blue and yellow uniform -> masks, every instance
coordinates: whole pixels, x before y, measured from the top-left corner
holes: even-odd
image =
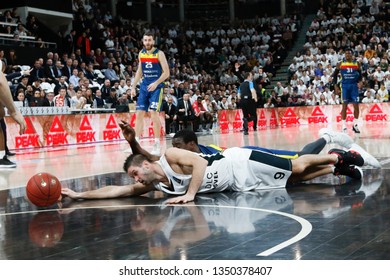
[[[161,65],[159,61],[159,49],[155,48],[150,54],[144,49],[140,52],[139,56],[140,64],[142,68],[143,78],[140,88],[139,96],[137,100],[137,104],[136,109],[146,111],[150,108],[151,110],[159,112],[161,109],[163,94],[164,83],[159,84],[154,91],[148,92],[147,88],[150,84],[158,80],[162,73],[162,69]]]
[[[342,102],[349,103],[357,103],[359,102],[358,98],[359,96],[357,83],[359,82],[361,76],[358,61],[354,60],[350,62],[345,60],[343,60],[340,65],[340,69],[339,69],[341,76],[341,96]]]
[[[298,152],[292,151],[280,150],[268,149],[260,147],[254,146],[245,146],[242,148],[245,148],[253,150],[257,150],[275,155],[284,158],[293,159],[298,158],[299,155]],[[199,150],[200,148],[201,153],[206,154],[213,154],[218,153],[224,150],[226,150],[225,149],[216,145],[211,144],[211,145],[206,146],[198,144]]]

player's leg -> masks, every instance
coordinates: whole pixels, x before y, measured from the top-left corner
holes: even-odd
[[[150,93],[149,103],[150,105],[151,120],[153,121],[153,128],[155,141],[153,149],[152,154],[159,154],[160,152],[160,139],[161,123],[159,115],[160,112],[162,107],[163,92],[163,88],[159,88],[154,91]]]
[[[141,84],[139,95],[138,100],[137,98],[136,113],[136,119],[135,126],[136,138],[139,139],[142,134],[144,122],[145,113],[148,111],[149,105],[148,93],[145,85]]]
[[[136,113],[136,119],[135,126],[136,138],[139,139],[142,134],[143,128],[143,124],[146,111],[142,110],[137,110]]]
[[[323,128],[319,130],[319,136],[325,139],[327,143],[328,144],[332,143],[337,144],[349,150],[354,142],[354,141],[349,135],[345,133],[341,133],[337,131],[334,131],[330,129],[326,128]]]
[[[248,135],[248,128],[249,116],[248,101],[243,100],[242,102],[242,106],[243,120],[243,125],[244,135]]]
[[[341,85],[341,95],[342,109],[341,113],[342,125],[342,132],[346,133],[347,132],[346,119],[347,114],[348,98],[348,87],[345,85]]]
[[[293,172],[289,180],[291,182],[300,182],[309,180],[325,175],[332,174],[334,171],[334,166],[333,166],[329,164],[325,165],[322,165],[307,167],[303,173],[297,174]]]
[[[296,181],[311,180],[319,176],[330,174],[339,175],[346,175],[353,178],[357,179],[361,179],[361,171],[356,168],[355,164],[361,166],[364,162],[361,156],[358,154],[351,152],[343,151],[345,152],[334,153],[323,155],[304,155],[292,161],[292,174],[291,179],[293,182]]]
[[[1,125],[0,127],[0,168],[15,168],[16,166],[16,164],[8,160],[7,156],[6,155],[5,146],[6,146],[4,134]],[[1,104],[0,106],[0,118],[3,118],[5,114],[4,108]]]
[[[253,100],[251,103],[250,101],[250,118],[252,122],[253,120],[253,127],[254,131],[257,131],[257,122],[258,120],[257,115],[256,104]]]
[[[360,131],[358,127],[358,121],[360,112],[359,111],[359,105],[358,103],[354,103],[353,105],[354,111],[354,121],[352,129],[355,133],[360,133]]]

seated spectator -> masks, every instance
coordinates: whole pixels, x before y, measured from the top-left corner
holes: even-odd
[[[367,90],[365,93],[365,97],[363,98],[362,103],[373,103],[375,99],[375,90],[371,91],[372,90]]]
[[[218,109],[221,110],[225,110],[229,109],[229,104],[227,100],[227,97],[225,96],[223,96],[221,100],[218,103]]]
[[[177,108],[176,107],[176,112],[179,128],[180,129],[184,129],[188,128],[189,123],[195,120],[196,116],[195,114],[196,114],[191,104],[189,99],[190,97],[188,93],[185,93],[182,98],[178,99]]]
[[[389,92],[386,88],[384,83],[382,83],[381,82],[380,87],[377,92],[377,95],[378,93],[380,97],[379,100],[382,100],[380,102],[388,101],[389,99]]]
[[[95,92],[94,106],[92,107],[97,108],[103,108],[105,103],[102,97],[102,93],[100,89],[97,89]]]
[[[113,67],[113,63],[108,61],[107,68],[104,72],[105,78],[107,79],[112,83],[116,81],[119,81],[120,79]]]
[[[55,108],[56,107],[70,107],[70,103],[71,104],[69,96],[67,96],[67,92],[65,87],[64,87],[60,89],[59,90],[58,94],[54,96],[53,100]]]
[[[112,88],[111,88],[109,97],[106,99],[104,100],[106,100],[106,104],[112,104],[107,106],[111,106],[111,108],[116,108],[117,104],[118,106],[119,104],[117,93],[117,91],[114,87]]]
[[[75,88],[79,86],[79,79],[80,81],[79,73],[78,69],[73,69],[72,72],[72,74],[69,79],[69,83],[73,85]]]
[[[264,105],[264,108],[273,108],[275,107],[272,101],[272,99],[273,98],[269,97]]]
[[[71,99],[71,108],[76,109],[82,109],[86,103],[86,100],[84,96],[83,95],[81,88],[78,88],[76,92],[76,96],[73,96]]]
[[[178,129],[176,121],[177,120],[176,111],[176,107],[173,103],[173,97],[168,97],[167,101],[163,103],[163,105],[162,109],[165,113],[165,130],[166,134],[173,133],[175,133]]]
[[[118,98],[118,105],[116,107],[116,112],[118,113],[125,112],[129,112],[129,102],[127,98],[127,95],[122,95],[122,96]]]
[[[209,131],[213,122],[213,116],[211,112],[209,112],[202,99],[202,97],[198,97],[196,103],[195,101],[194,106],[196,109],[196,115],[198,118],[198,130],[201,131]]]

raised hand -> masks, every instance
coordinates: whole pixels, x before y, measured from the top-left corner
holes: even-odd
[[[135,130],[131,127],[131,125],[124,120],[121,120],[121,124],[120,122],[119,125],[122,131],[122,133],[125,139],[130,143],[135,140],[135,136],[136,136]]]

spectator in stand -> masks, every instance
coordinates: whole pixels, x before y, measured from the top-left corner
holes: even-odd
[[[105,103],[104,99],[102,97],[102,93],[100,89],[96,89],[95,94],[95,100],[96,108],[103,108]]]
[[[36,59],[34,63],[34,65],[32,70],[30,73],[29,79],[29,83],[32,83],[32,81],[36,80],[36,79],[45,81],[45,79],[44,68],[43,68],[41,63],[39,59]]]
[[[362,103],[374,103],[375,97],[375,90],[371,91],[372,90],[367,90],[365,94],[365,96],[362,101]]]
[[[165,101],[163,104],[163,109],[162,109],[165,113],[165,131],[167,135],[171,133],[175,133],[178,129],[176,121],[177,119],[176,110],[177,112],[176,107],[173,103],[173,97],[169,96],[166,103]]]
[[[110,90],[110,94],[108,98],[106,100],[106,104],[111,104],[111,108],[116,108],[117,105],[119,105],[119,101],[118,99],[117,92],[116,88],[112,87]]]
[[[70,99],[67,95],[67,92],[65,87],[64,87],[60,89],[58,94],[54,96],[53,100],[55,108],[56,107],[70,107],[71,101],[70,103]]]
[[[76,37],[75,39],[76,34],[76,30],[73,29],[65,36],[64,41],[64,50],[69,54],[73,53],[75,51],[76,41]]]
[[[388,88],[387,90],[384,83],[382,83],[381,82],[380,87],[377,92],[377,94],[379,94],[381,102],[388,101],[389,101],[389,93]]]
[[[77,70],[76,68],[72,70],[72,74],[69,78],[69,84],[73,84],[73,85],[75,88],[79,86],[79,80],[80,80],[78,68]]]
[[[76,96],[74,96],[72,97],[70,102],[71,104],[71,108],[76,109],[81,109],[85,106],[86,102],[86,98],[83,95],[82,90],[80,87],[76,92]]]
[[[90,54],[91,48],[91,42],[89,37],[86,31],[85,31],[77,38],[76,47],[80,49],[82,58],[85,61]]]
[[[113,63],[108,61],[107,68],[104,73],[105,78],[109,80],[110,80],[111,83],[114,83],[115,81],[119,81],[120,79],[116,72],[113,68]]]

